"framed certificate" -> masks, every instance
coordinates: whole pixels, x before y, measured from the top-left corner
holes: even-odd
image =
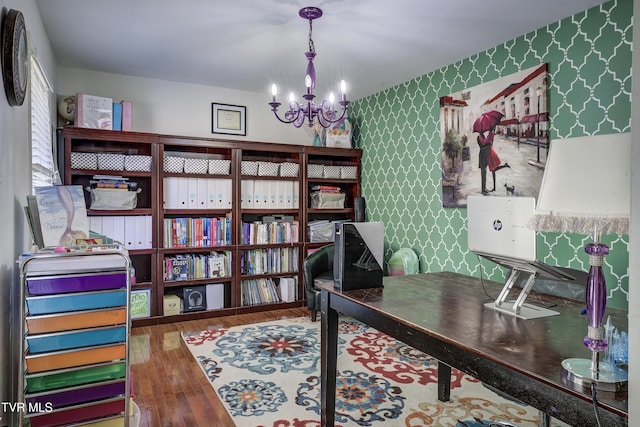
[[[246,135],[246,107],[242,106],[212,103],[212,133],[240,135]]]

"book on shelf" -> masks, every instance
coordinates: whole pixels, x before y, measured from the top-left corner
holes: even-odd
[[[132,102],[123,100],[120,104],[122,105],[122,121],[121,125],[123,131],[132,131]]]
[[[113,121],[112,126],[112,130],[117,131],[121,131],[122,129],[122,104],[120,103],[113,103],[112,106]]]
[[[312,192],[313,191],[325,192],[334,193],[339,193],[341,192],[341,188],[337,186],[321,185],[315,185],[311,187]]]
[[[89,222],[87,214],[82,185],[70,185],[68,186],[49,186],[39,187],[35,189],[37,204],[37,209],[40,220],[44,246],[70,246],[75,244],[76,240],[89,238]]]
[[[112,98],[103,97],[79,93],[76,94],[76,115],[75,126],[79,127],[99,129],[111,130],[113,119],[113,102]]]

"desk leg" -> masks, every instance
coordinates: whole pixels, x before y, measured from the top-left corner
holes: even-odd
[[[451,373],[451,367],[441,362],[438,362],[438,400],[444,402],[448,402],[450,399]]]
[[[330,308],[330,300],[331,296],[327,291],[322,291],[321,298],[321,426],[334,426],[335,418],[336,382],[337,362],[338,336],[338,312]]]

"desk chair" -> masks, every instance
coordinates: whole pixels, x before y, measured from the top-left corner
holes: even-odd
[[[317,313],[321,308],[320,298],[321,294],[320,290],[314,284],[314,280],[325,280],[333,283],[333,272],[334,244],[332,243],[317,249],[303,260],[303,281],[307,299],[307,306],[311,313],[311,319],[314,323],[317,317]]]

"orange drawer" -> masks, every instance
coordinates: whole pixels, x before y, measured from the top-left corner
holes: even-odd
[[[33,373],[84,365],[123,359],[125,358],[126,348],[126,344],[119,344],[117,345],[84,349],[73,351],[68,351],[53,353],[38,354],[34,355],[28,354],[25,358],[26,365],[28,373]]]
[[[122,307],[123,308],[86,312],[66,313],[53,315],[35,316],[26,317],[26,321],[29,334],[36,334],[88,328],[102,326],[107,326],[125,323],[127,317],[126,308]]]

